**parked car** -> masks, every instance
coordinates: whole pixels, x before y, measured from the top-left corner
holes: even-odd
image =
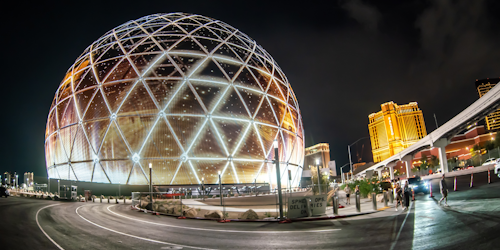
[[[379,185],[381,191],[388,191],[391,187],[392,189],[392,184],[389,182],[380,182]]]
[[[463,169],[464,168],[458,167],[454,167],[452,171],[459,171]]]
[[[0,197],[6,196],[5,197],[6,199],[9,195],[10,197],[10,195],[9,191],[5,188],[6,187],[0,186]]]
[[[500,158],[495,161],[494,169],[494,173],[497,174],[497,175],[500,179]]]
[[[426,194],[429,193],[429,186],[428,182],[421,180],[421,178],[417,176],[418,177],[409,178],[408,181],[409,186],[413,189],[414,193],[417,193],[422,192]]]
[[[483,166],[487,165],[494,164],[496,163],[496,159],[494,158],[490,158],[486,160],[482,165]]]
[[[475,167],[473,166],[468,166],[463,169],[473,169]]]

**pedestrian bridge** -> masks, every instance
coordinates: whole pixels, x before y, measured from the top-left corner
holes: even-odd
[[[440,166],[443,173],[448,172],[447,160],[441,160],[446,158],[445,146],[449,144],[452,137],[464,130],[470,128],[487,115],[500,107],[500,82],[488,92],[457,115],[425,137],[397,154],[390,157],[383,161],[373,165],[370,167],[356,174],[356,177],[366,176],[368,172],[379,171],[379,177],[382,170],[388,166],[390,169],[391,179],[394,179],[394,174],[393,167],[396,165],[397,161],[405,161],[407,177],[410,173],[410,163],[416,153],[424,149],[436,147],[439,149]]]

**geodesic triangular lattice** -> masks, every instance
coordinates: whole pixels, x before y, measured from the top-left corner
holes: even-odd
[[[195,184],[203,178],[209,183],[217,182],[218,171],[222,172],[222,182],[227,183],[264,182],[275,183],[274,165],[270,164],[274,155],[272,141],[278,139],[282,171],[292,170],[292,185],[297,186],[300,176],[304,150],[302,122],[297,100],[285,76],[271,56],[250,37],[223,22],[202,16],[182,13],[150,15],[124,24],[110,31],[89,46],[70,68],[57,91],[48,117],[45,144],[49,178],[76,179],[82,181],[129,184],[147,184],[150,180],[145,171],[151,162],[154,171],[153,184]]]

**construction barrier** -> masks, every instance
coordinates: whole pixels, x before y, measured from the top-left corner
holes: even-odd
[[[414,189],[412,189],[412,201],[415,201],[415,198]]]
[[[428,197],[433,198],[434,196],[433,195],[432,188],[432,184],[430,181],[429,184],[430,196]]]
[[[488,184],[492,183],[491,182],[490,174],[490,170],[488,167]]]
[[[470,186],[471,189],[473,186],[473,173],[471,173]]]
[[[372,198],[373,210],[376,211],[377,209],[377,205],[376,194],[374,193],[372,193]]]

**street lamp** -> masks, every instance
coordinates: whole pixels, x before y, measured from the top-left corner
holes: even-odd
[[[344,167],[348,167],[346,166],[350,163],[347,163],[345,164],[340,168],[341,170],[342,183],[344,183],[344,180],[345,178],[343,174],[344,173],[343,170]]]
[[[149,174],[150,176],[149,181],[150,187],[149,185],[150,192],[151,208],[153,208],[153,195],[152,191],[153,193],[152,182],[152,163],[149,163]]]
[[[361,138],[360,138],[354,142],[352,144],[348,145],[348,150],[349,156],[350,168],[351,178],[352,180],[353,173],[352,162],[351,158],[351,154],[350,147],[359,141],[363,139],[369,138],[367,137],[363,137]]]
[[[319,166],[320,162],[319,159],[316,159],[317,170],[318,182],[318,193],[320,196],[321,192],[320,181],[321,177],[320,172],[320,164]]]
[[[276,138],[273,143],[274,147],[276,169],[277,179],[278,196],[279,204],[279,219],[282,220],[283,220],[283,205],[281,189],[280,169],[279,162],[279,158],[278,141]]]

